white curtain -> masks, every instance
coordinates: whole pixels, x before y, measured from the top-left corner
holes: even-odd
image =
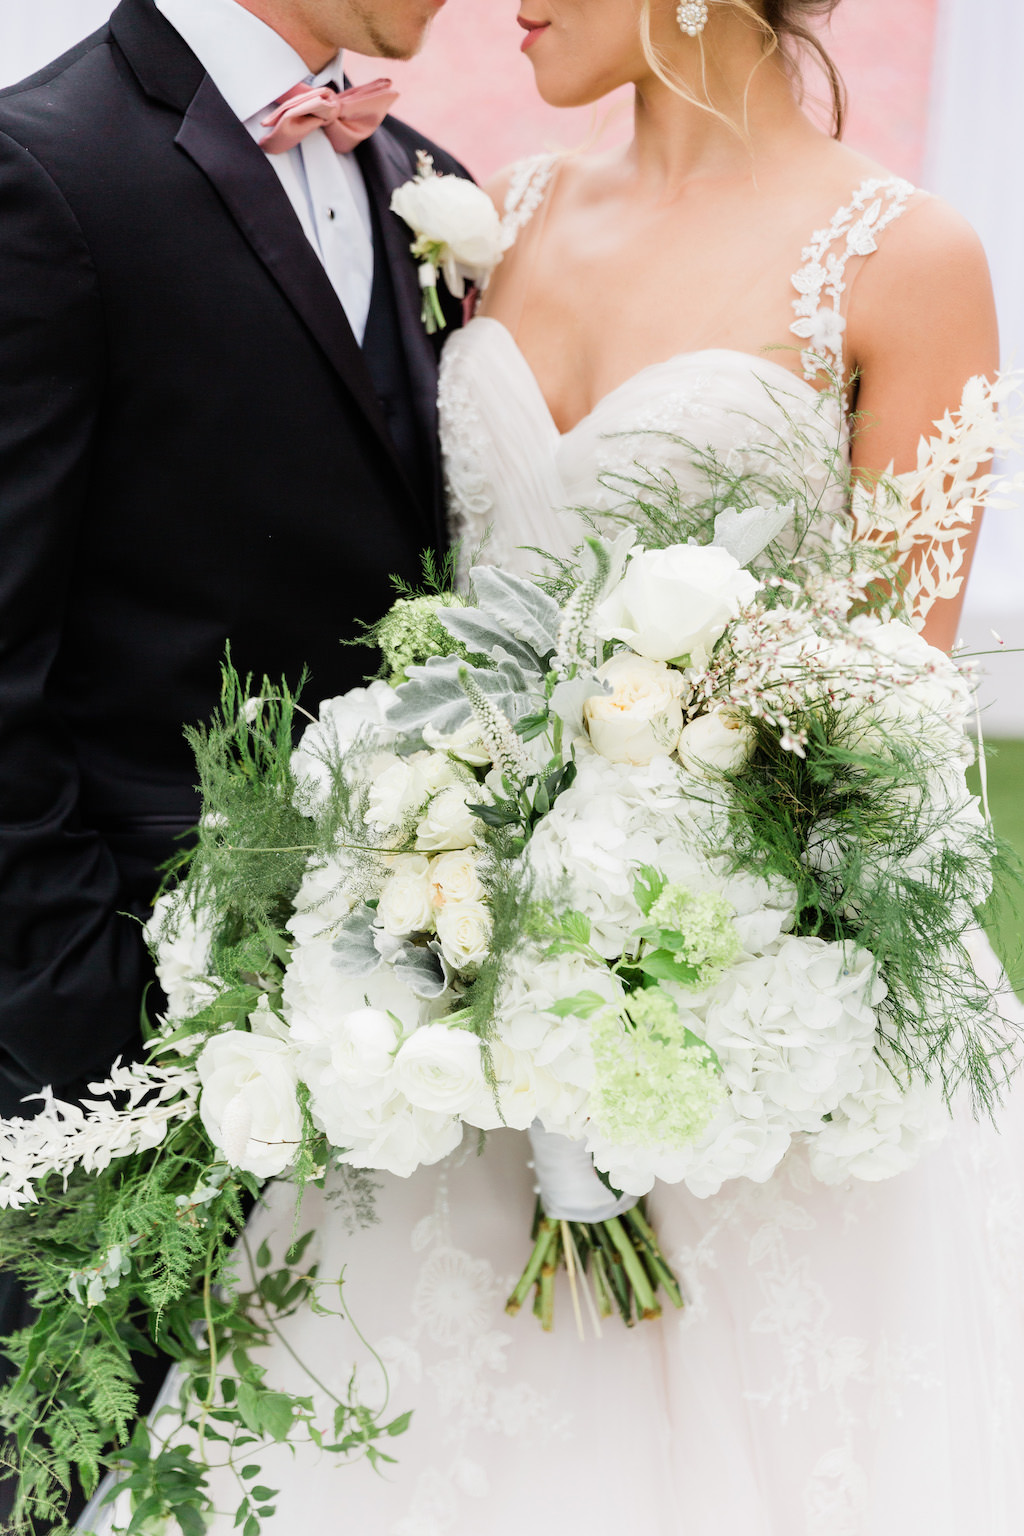
[[[995,283],[1003,344],[1003,365],[1024,368],[1024,198],[1021,194],[1020,147],[1024,142],[1024,5],[1021,0],[940,0],[925,185],[960,209],[978,230],[986,246]],[[964,615],[963,632],[970,649],[991,650],[994,629],[1009,647],[1024,647],[1024,500],[1011,511],[988,511]],[[985,728],[989,734],[1024,735],[1024,656],[989,657]]]
[[[0,87],[16,82],[54,58],[102,24],[112,11],[114,0],[0,0]]]

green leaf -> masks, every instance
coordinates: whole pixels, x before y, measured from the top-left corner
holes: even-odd
[[[302,1258],[315,1235],[315,1229],[311,1229],[290,1246],[286,1254],[286,1263],[290,1266],[296,1266],[301,1263]]]
[[[287,1394],[276,1392],[267,1392],[261,1395],[259,1407],[261,1424],[264,1431],[276,1441],[281,1442],[288,1438],[294,1419],[292,1400]]]
[[[699,979],[699,971],[697,967],[676,961],[673,954],[660,950],[640,959],[637,963],[637,968],[645,974],[660,981],[668,980],[692,987]]]
[[[558,1000],[546,1010],[560,1018],[575,1017],[587,1019],[602,1008],[609,1006],[607,999],[594,991],[583,991],[573,996]]]
[[[258,1518],[254,1515],[250,1515],[246,1521],[243,1530],[243,1536],[259,1536],[260,1530],[260,1524]]]
[[[256,1262],[259,1267],[264,1269],[268,1267],[271,1261],[271,1252],[268,1243],[264,1240],[259,1246],[256,1257]]]
[[[388,1423],[386,1427],[386,1433],[392,1437],[398,1436],[406,1431],[412,1418],[413,1410],[408,1410]]]
[[[261,1485],[254,1485],[250,1491],[250,1497],[254,1500],[262,1503],[277,1496],[278,1490],[273,1490]]]
[[[243,1380],[239,1383],[238,1396],[238,1408],[244,1424],[257,1435],[263,1431],[263,1423],[261,1415],[261,1393],[259,1388],[249,1381]]]
[[[545,732],[549,722],[549,712],[546,710],[525,716],[518,721],[514,727],[517,734],[525,741],[532,741]]]
[[[258,1464],[248,1464],[241,1469],[240,1477],[246,1480],[257,1475],[261,1469]]]
[[[665,889],[667,882],[662,874],[652,866],[645,865],[640,867],[634,880],[634,895],[638,905],[646,917],[654,904]]]

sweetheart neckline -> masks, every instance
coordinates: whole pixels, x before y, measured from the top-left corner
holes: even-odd
[[[600,397],[591,410],[564,432],[559,429],[536,376],[512,333],[504,323],[492,317],[479,315],[473,317],[456,335],[467,335],[473,326],[488,325],[502,333],[505,343],[517,359],[523,373],[529,381],[558,442],[565,442],[587,423],[609,402],[638,380],[657,369],[681,362],[718,356],[743,359],[753,366],[771,369],[817,398],[828,393],[818,389],[814,384],[772,359],[738,349],[721,347],[678,352],[667,358],[644,366]]]

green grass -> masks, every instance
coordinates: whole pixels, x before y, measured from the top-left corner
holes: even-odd
[[[996,833],[1012,846],[1024,866],[1024,740],[987,741],[986,746],[989,803]],[[991,903],[987,913],[986,926],[993,944],[1020,993],[1024,997],[1024,886],[1010,883],[999,898]],[[976,768],[970,775],[971,788],[979,792],[980,776]]]

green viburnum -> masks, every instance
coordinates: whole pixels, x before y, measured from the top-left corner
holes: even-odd
[[[676,962],[694,967],[698,974],[692,984],[700,988],[713,984],[738,957],[742,947],[733,922],[735,910],[725,898],[715,893],[695,893],[680,885],[672,884],[666,886],[651,906],[648,915],[650,924],[660,930],[659,939],[662,946],[672,951]]]
[[[605,1008],[591,1018],[591,1041],[596,1074],[591,1100],[591,1114],[603,1133],[612,1140],[648,1147],[682,1147],[699,1139],[727,1094],[710,1048],[688,1029],[670,996],[658,986],[631,993],[620,1008]]]
[[[385,617],[375,626],[374,638],[382,653],[390,684],[396,685],[405,680],[409,666],[423,664],[431,656],[466,655],[465,646],[448,633],[437,618],[438,610],[462,605],[461,599],[450,593],[440,594],[430,593],[411,597],[400,597]]]

